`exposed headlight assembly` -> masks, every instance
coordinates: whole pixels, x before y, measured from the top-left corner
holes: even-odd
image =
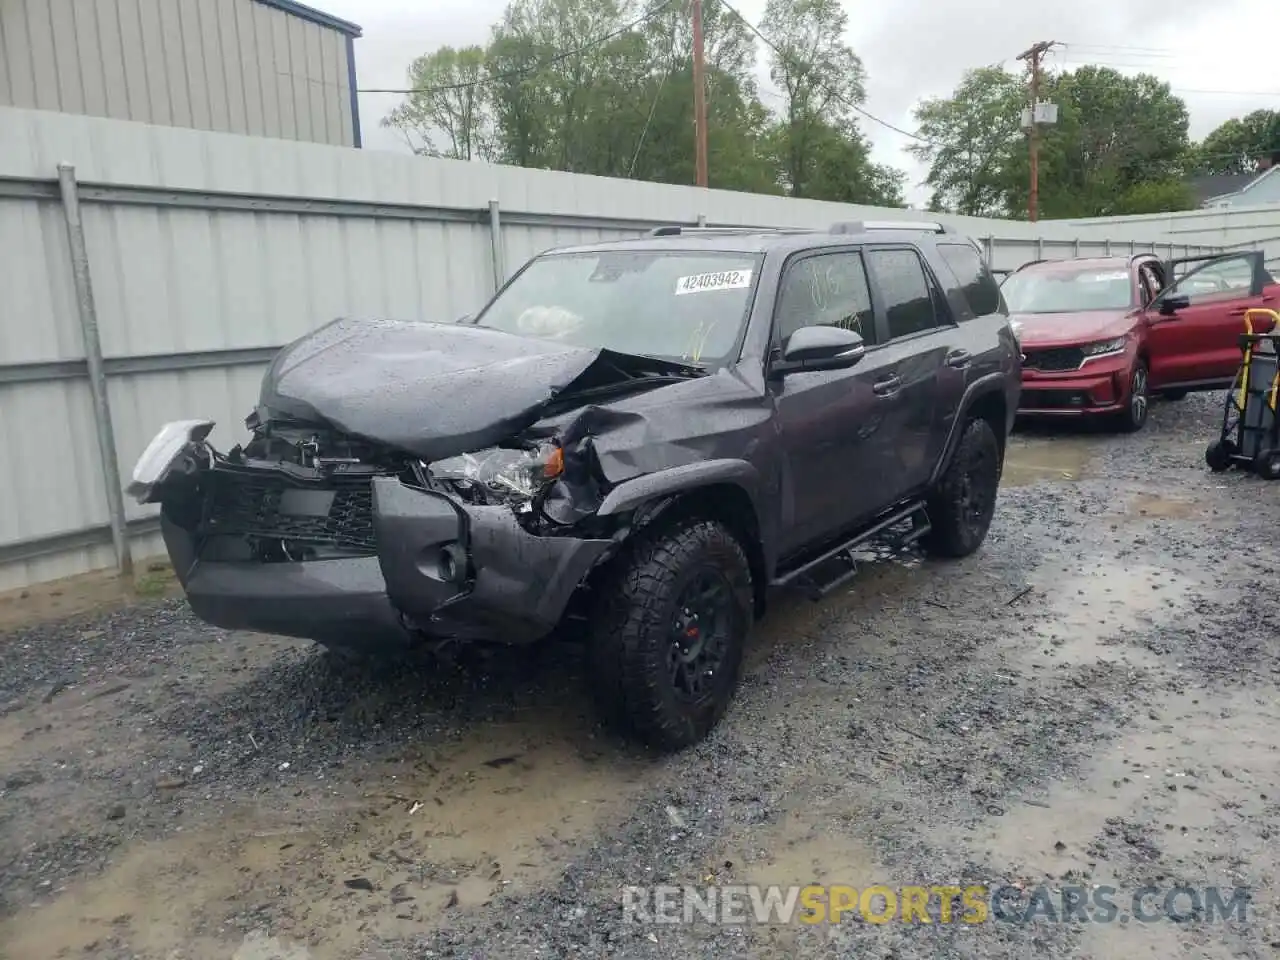
[[[477,484],[496,494],[509,498],[528,500],[534,497],[564,472],[563,452],[558,444],[545,443],[532,450],[500,448],[496,447],[462,455],[430,464],[427,469],[431,479]]]
[[[1123,352],[1126,345],[1126,339],[1123,335],[1109,340],[1099,341],[1085,345],[1082,349],[1086,357],[1096,357]]]

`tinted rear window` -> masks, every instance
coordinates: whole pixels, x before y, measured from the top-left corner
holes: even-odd
[[[979,253],[973,246],[954,244],[938,244],[938,251],[954,274],[971,309],[977,317],[999,312],[1001,295],[998,285],[983,262]]]

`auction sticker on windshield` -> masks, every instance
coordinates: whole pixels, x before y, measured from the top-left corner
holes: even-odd
[[[731,270],[680,277],[677,281],[675,293],[679,295],[701,292],[749,288],[751,280],[752,270]]]

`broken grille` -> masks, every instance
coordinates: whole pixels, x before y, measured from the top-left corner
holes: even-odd
[[[330,547],[369,556],[376,552],[371,483],[367,480],[326,487],[299,486],[275,475],[257,476],[228,471],[215,473],[203,531],[207,536],[236,535]]]

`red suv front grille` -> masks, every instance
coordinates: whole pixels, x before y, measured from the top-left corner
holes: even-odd
[[[1077,370],[1082,365],[1084,358],[1083,350],[1079,346],[1041,349],[1024,349],[1023,366],[1045,372],[1057,372]]]

